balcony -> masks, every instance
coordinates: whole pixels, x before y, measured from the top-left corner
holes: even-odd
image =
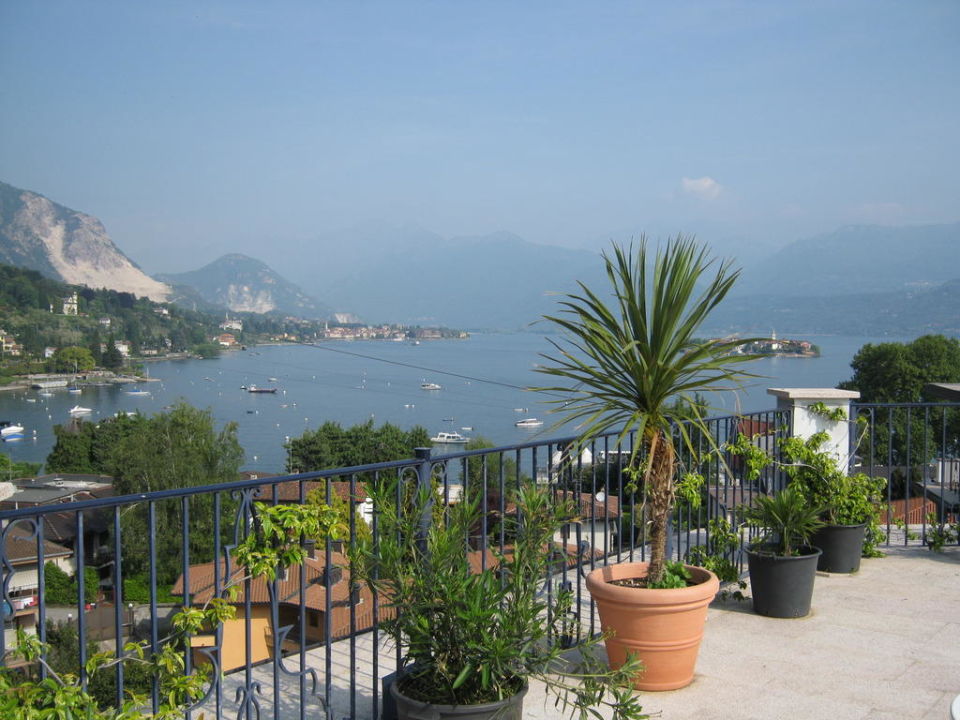
[[[663,710],[663,718],[945,718],[960,685],[955,669],[960,666],[960,548],[954,542],[938,554],[923,546],[933,529],[913,511],[931,500],[942,520],[955,511],[942,502],[953,481],[951,473],[913,472],[956,450],[956,438],[948,437],[947,413],[960,406],[936,404],[916,413],[905,407],[851,406],[851,414],[868,417],[867,432],[856,460],[863,469],[902,479],[904,512],[910,524],[900,528],[888,517],[884,558],[866,560],[856,576],[817,574],[813,614],[801,620],[775,620],[752,614],[749,602],[716,601],[711,608],[694,683],[681,691],[646,694],[642,703],[649,712]],[[645,536],[628,531],[622,520],[637,498],[625,492],[620,471],[626,459],[611,436],[595,442],[589,455],[567,453],[572,438],[323,472],[54,506],[57,513],[72,512],[79,530],[75,551],[83,578],[84,528],[110,528],[110,555],[100,582],[111,591],[92,608],[79,599],[73,607],[48,608],[42,584],[35,612],[38,631],[44,638],[49,622],[74,623],[79,636],[117,653],[133,633],[159,648],[172,597],[190,605],[223,595],[238,569],[229,559],[256,511],[252,502],[303,502],[312,489],[330,499],[336,493],[366,517],[372,517],[364,486],[384,478],[435,483],[443,500],[454,503],[471,488],[492,513],[509,513],[504,490],[526,476],[580,500],[581,525],[569,526],[556,540],[571,549],[549,582],[572,584],[585,633],[600,629],[580,572],[621,559],[643,559],[646,553]],[[383,710],[382,679],[394,671],[400,651],[388,645],[378,624],[391,610],[374,595],[349,589],[349,560],[330,542],[313,547],[303,568],[271,583],[251,580],[232,601],[239,613],[216,634],[194,637],[191,661],[213,656],[227,671],[192,712],[218,718],[378,718]],[[785,484],[781,472],[768,468],[756,482],[747,483],[733,458],[706,463],[706,501],[699,508],[679,507],[671,551],[679,558],[705,537],[706,520]],[[773,454],[778,440],[798,427],[797,410],[783,403],[774,411],[711,420],[711,434],[718,445],[742,433]],[[26,534],[37,543],[33,569],[45,563],[45,526],[55,509],[44,507],[0,512],[1,532]],[[525,703],[525,718],[556,718],[558,712],[535,685]],[[131,603],[117,588],[138,569],[147,580],[148,599]],[[475,552],[482,565],[487,543],[501,543],[485,515]],[[180,522],[176,543],[153,542],[162,523]],[[8,587],[19,571],[3,557],[3,588]],[[78,642],[81,664],[88,654],[87,643]],[[845,435],[836,443],[854,447]],[[127,525],[136,514],[143,525]],[[114,693],[124,686],[119,673]],[[905,431],[906,443],[895,441]]]

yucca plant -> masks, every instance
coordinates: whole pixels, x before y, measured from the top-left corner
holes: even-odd
[[[789,557],[798,553],[802,547],[808,544],[811,536],[825,524],[821,519],[822,507],[808,504],[805,498],[796,488],[788,487],[775,495],[771,496],[760,495],[755,498],[755,506],[747,510],[746,515],[749,521],[763,528],[763,532],[754,546],[757,550],[767,550],[775,555]]]
[[[580,283],[580,291],[564,296],[559,314],[545,317],[562,331],[561,341],[551,341],[557,353],[542,355],[547,362],[537,370],[566,382],[536,389],[562,396],[554,401],[561,416],[559,423],[577,422],[582,444],[606,432],[620,431],[620,443],[633,432],[640,441],[633,444],[630,467],[636,478],[641,478],[650,513],[650,560],[648,582],[654,586],[663,581],[666,564],[667,523],[674,498],[678,440],[694,454],[693,437],[711,438],[696,393],[709,390],[732,389],[751,374],[738,367],[755,356],[738,353],[738,347],[751,339],[703,339],[699,335],[706,320],[731,289],[739,275],[728,260],[717,264],[700,243],[681,235],[669,240],[651,262],[645,237],[636,249],[613,244],[611,254],[602,254],[613,299]]]

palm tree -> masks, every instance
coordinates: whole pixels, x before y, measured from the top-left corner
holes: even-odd
[[[706,319],[728,292],[740,274],[726,260],[714,269],[715,260],[693,239],[678,235],[657,251],[651,268],[644,236],[636,250],[613,243],[612,254],[602,254],[613,296],[609,304],[581,282],[579,292],[566,295],[557,316],[545,316],[562,330],[562,342],[551,341],[558,355],[542,354],[547,363],[537,370],[569,382],[563,385],[536,389],[562,395],[562,399],[550,401],[559,405],[560,423],[577,422],[583,444],[607,432],[620,430],[619,443],[633,432],[640,441],[633,444],[629,467],[637,479],[642,475],[650,516],[651,551],[648,583],[662,580],[666,559],[667,523],[673,500],[676,465],[675,436],[693,453],[692,434],[709,437],[697,391],[729,389],[751,375],[736,366],[755,357],[736,353],[737,346],[750,340],[698,340],[697,334]]]

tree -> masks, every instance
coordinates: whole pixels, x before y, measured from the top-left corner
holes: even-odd
[[[292,472],[307,472],[391,461],[413,457],[415,448],[429,446],[429,433],[422,426],[415,426],[407,432],[388,422],[377,429],[371,420],[345,430],[338,422],[328,421],[313,431],[308,430],[303,435],[288,442],[284,446],[287,451],[287,471]]]
[[[216,484],[236,480],[243,457],[243,451],[237,439],[237,423],[227,423],[218,432],[210,411],[199,410],[181,402],[168,411],[148,418],[130,418],[131,424],[117,424],[112,430],[117,433],[116,447],[107,454],[107,470],[114,478],[114,492],[118,495],[141,493]],[[155,502],[157,569],[160,582],[172,583],[182,569],[181,549],[183,522],[181,502],[177,500]],[[149,569],[147,506],[140,504],[125,515],[122,527],[125,571],[132,575]],[[212,560],[213,510],[213,494],[205,493],[190,498],[188,537],[191,563]],[[230,497],[223,497],[222,526],[224,533],[232,524]]]
[[[649,262],[645,238],[636,253],[614,243],[612,255],[603,255],[614,303],[609,305],[582,282],[580,292],[566,295],[558,315],[545,317],[562,331],[563,339],[552,342],[557,354],[543,356],[547,363],[537,369],[566,383],[537,389],[563,396],[555,402],[564,422],[579,424],[583,444],[608,432],[619,431],[621,442],[633,432],[638,440],[632,449],[630,464],[635,480],[642,480],[650,512],[651,549],[648,582],[655,586],[664,581],[668,520],[673,502],[678,442],[693,456],[698,448],[691,442],[690,427],[710,438],[695,392],[722,388],[750,376],[735,366],[754,357],[733,352],[744,340],[697,340],[697,333],[716,306],[722,301],[740,274],[726,261],[715,268],[705,249],[692,240],[677,235]]]
[[[0,452],[0,481],[5,481],[13,478],[28,477],[36,476],[40,469],[40,464],[20,461],[14,461],[6,454]]]
[[[70,372],[83,372],[91,370],[95,367],[95,362],[90,352],[87,348],[76,346],[67,346],[56,351],[51,359],[51,368],[53,372],[67,373]]]
[[[860,391],[862,403],[915,403],[932,400],[923,391],[928,383],[960,383],[960,341],[940,335],[926,335],[907,343],[895,342],[863,345],[850,363],[854,374],[849,380],[839,383],[839,388]],[[871,454],[874,462],[913,465],[926,462],[937,452],[957,452],[960,433],[960,412],[948,408],[930,413],[923,410],[891,407],[875,409],[873,413],[873,431],[862,445],[861,452]]]
[[[123,365],[123,357],[116,345],[114,335],[111,333],[108,338],[104,352],[102,354],[101,363],[104,368],[112,370],[119,370]]]

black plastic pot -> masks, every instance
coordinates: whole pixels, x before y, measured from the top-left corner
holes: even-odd
[[[523,699],[528,690],[526,686],[516,695],[501,701],[472,705],[448,705],[423,702],[405,696],[398,688],[398,682],[390,684],[390,693],[396,704],[397,719],[402,720],[445,720],[449,718],[457,720],[522,720],[523,714],[522,709]]]
[[[815,533],[811,539],[811,543],[822,550],[817,566],[817,570],[834,573],[851,573],[859,570],[866,527],[866,522],[858,525],[832,525],[822,528]]]
[[[751,591],[754,611],[765,616],[779,618],[799,618],[809,614],[818,559],[822,551],[815,547],[803,547],[797,556],[779,556],[760,550],[747,550]]]

